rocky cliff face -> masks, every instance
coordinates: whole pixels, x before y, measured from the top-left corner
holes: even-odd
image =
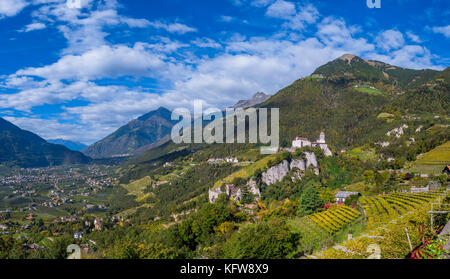
[[[306,162],[303,160],[301,160],[295,159],[291,161],[290,165],[290,169],[292,169],[296,168],[303,171],[306,170]]]
[[[293,177],[292,175],[292,180],[299,179],[303,178],[304,171],[310,167],[314,168],[314,171],[318,176],[319,172],[317,158],[313,152],[305,152],[305,159],[293,159],[290,163],[286,160],[274,166],[270,167],[267,171],[262,174],[261,181],[267,185],[271,185],[282,181],[291,170],[295,171]],[[229,197],[237,200],[241,200],[241,191],[233,185],[226,185],[226,192]],[[254,195],[257,200],[261,197],[260,191],[256,181],[254,179],[250,179],[247,184],[249,191]],[[219,195],[224,192],[219,188],[215,189],[209,189],[209,200],[212,204],[216,200]]]
[[[260,190],[258,186],[256,181],[254,179],[250,179],[250,180],[247,184],[249,191],[255,196],[258,201],[261,196],[260,191]]]
[[[289,171],[289,164],[286,160],[281,163],[270,168],[264,173],[262,175],[262,181],[267,185],[275,184],[275,183],[279,182],[286,176]]]
[[[310,152],[305,152],[306,162],[306,166],[307,168],[312,165],[313,166],[316,168],[318,167],[318,164],[317,159],[314,153]]]
[[[311,166],[316,174],[319,174],[317,158],[313,152],[305,152],[305,159],[293,159],[289,164],[286,160],[281,163],[270,168],[264,173],[262,175],[262,182],[267,185],[271,185],[276,183],[282,181],[289,172],[291,170],[298,169],[296,170],[304,171]],[[301,179],[301,172],[296,172],[294,179],[296,178]]]

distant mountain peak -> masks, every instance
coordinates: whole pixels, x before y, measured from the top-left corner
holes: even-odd
[[[233,109],[241,108],[246,108],[261,104],[268,100],[271,96],[262,92],[256,92],[251,99],[247,100],[241,100],[236,104],[231,108],[235,108]]]
[[[164,107],[160,107],[157,109],[149,112],[131,121],[127,124],[121,127],[114,132],[98,142],[84,149],[83,152],[87,155],[94,158],[102,158],[120,156],[128,156],[137,154],[158,145],[162,142],[167,141],[167,137],[170,133],[172,128],[177,122],[171,120],[171,111]]]
[[[351,54],[345,54],[337,59],[347,61],[348,64],[351,64],[351,61],[356,57],[360,58],[358,56]]]
[[[379,81],[400,87],[400,92],[407,88],[413,88],[425,83],[433,78],[440,72],[428,69],[422,70],[407,69],[391,65],[380,61],[363,59],[353,54],[345,54],[340,57],[317,68],[311,76],[317,76],[323,78],[329,78],[333,80],[357,80],[367,82],[377,82]]]
[[[144,121],[154,116],[159,116],[165,118],[167,118],[168,115],[171,115],[171,111],[164,107],[159,107],[159,108],[155,110],[145,114],[141,116],[136,120],[139,120]]]

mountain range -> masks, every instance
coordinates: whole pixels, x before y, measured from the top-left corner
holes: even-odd
[[[79,142],[61,139],[51,139],[46,141],[53,144],[59,144],[64,146],[74,151],[80,151],[87,147],[88,146],[84,144]]]
[[[239,101],[233,108],[245,108],[251,106],[271,107],[280,108],[280,138],[283,146],[289,146],[290,141],[298,135],[314,139],[322,130],[326,132],[328,141],[338,148],[344,148],[361,145],[382,138],[387,129],[392,129],[395,124],[381,120],[377,117],[382,113],[396,114],[419,113],[440,113],[447,114],[449,110],[449,68],[443,71],[429,70],[413,70],[390,65],[379,61],[366,60],[354,55],[347,54],[320,67],[310,76],[298,80],[272,96],[261,93],[255,94],[252,99]],[[43,166],[70,163],[88,162],[90,158],[103,158],[137,156],[137,161],[144,161],[148,158],[155,158],[154,154],[164,155],[171,151],[170,132],[176,121],[171,121],[171,111],[162,107],[130,122],[100,141],[83,149],[84,155],[70,150],[63,146],[49,143],[33,133],[22,130],[2,118],[0,122],[0,163],[8,162],[22,166]],[[246,148],[239,146],[223,148],[220,144],[201,148],[223,155],[231,155]],[[82,148],[67,142],[58,140],[49,142],[61,144],[74,149]]]
[[[334,60],[320,67],[309,76],[299,79],[272,96],[258,107],[280,108],[280,140],[282,147],[289,147],[293,139],[300,136],[315,140],[323,130],[326,134],[326,141],[333,147],[334,151],[345,150],[384,140],[387,132],[400,126],[404,118],[413,115],[448,115],[450,108],[450,68],[443,71],[407,69],[376,61],[365,60],[357,56],[348,54]],[[164,161],[164,157],[186,156],[178,151],[182,147],[169,142],[159,147],[146,151],[130,160],[124,179],[138,179],[154,167],[155,162]],[[213,144],[209,145],[184,146],[203,159],[239,156],[251,156],[251,150],[258,146],[249,144]],[[392,115],[391,119],[385,120],[382,115]]]
[[[168,141],[171,138],[169,137],[172,128],[178,121],[171,121],[171,111],[161,106],[159,109],[148,113],[130,122],[100,141],[82,150],[84,154],[93,158],[122,157],[131,156],[160,145]]]
[[[153,149],[170,141],[170,135],[172,127],[179,121],[171,121],[171,112],[163,106],[158,109],[148,113],[126,124],[110,135],[96,143],[82,150],[83,153],[93,158],[121,157],[137,155],[145,151]],[[264,93],[258,92],[251,99],[239,101],[233,108],[245,108],[257,105],[265,102],[271,96]]]
[[[25,167],[43,167],[59,165],[74,164],[80,164],[89,163],[91,159],[82,154],[82,153],[70,150],[65,146],[49,143],[37,135],[29,131],[23,130],[2,118],[0,118],[0,165],[3,164]]]

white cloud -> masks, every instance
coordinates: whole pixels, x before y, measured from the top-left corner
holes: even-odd
[[[1,0],[0,3],[0,19],[3,17],[11,17],[16,15],[29,4],[27,1],[23,0]]]
[[[8,121],[9,121],[23,129],[33,132],[37,134],[45,139],[50,139],[59,138],[67,140],[80,141],[86,143],[91,143],[100,137],[104,136],[104,132],[100,129],[98,130],[99,127],[92,127],[80,125],[79,124],[63,123],[56,119],[44,119],[29,117],[3,117]]]
[[[450,25],[446,25],[448,26],[436,27],[435,27],[432,29],[434,33],[439,33],[444,35],[445,37],[450,38]]]
[[[150,21],[146,19],[140,19],[124,16],[117,13],[120,6],[116,0],[108,0],[100,1],[86,0],[82,2],[84,9],[73,9],[67,7],[65,0],[41,0],[40,4],[47,3],[32,13],[33,18],[41,22],[55,25],[68,41],[68,46],[63,52],[63,54],[79,54],[109,43],[104,39],[110,34],[105,31],[106,27],[116,27],[125,25],[131,28],[145,28],[152,27],[158,29],[162,29],[169,33],[180,34],[197,31],[196,29],[181,23],[175,22]]]
[[[233,5],[238,6],[249,5],[255,7],[265,7],[276,1],[277,0],[230,0]]]
[[[192,45],[193,44],[199,47],[204,48],[212,48],[219,49],[223,47],[220,44],[213,40],[209,38],[197,38],[196,40],[192,41]]]
[[[38,12],[33,13],[33,20],[58,27],[68,41],[69,47],[63,51],[59,60],[46,66],[25,68],[0,80],[0,87],[15,89],[18,93],[0,95],[0,108],[17,110],[31,113],[31,108],[47,104],[59,104],[64,111],[56,120],[41,120],[34,118],[17,118],[13,120],[48,138],[57,138],[67,134],[71,140],[79,140],[89,143],[105,136],[134,118],[161,106],[172,108],[183,106],[190,107],[193,99],[202,99],[206,106],[215,106],[221,108],[234,104],[237,100],[250,97],[257,91],[273,94],[299,78],[309,74],[319,66],[346,53],[350,53],[400,66],[412,68],[430,68],[434,57],[427,48],[417,45],[405,45],[403,34],[396,30],[388,30],[380,34],[375,41],[369,40],[358,26],[350,26],[344,20],[331,17],[321,19],[318,10],[311,4],[303,5],[280,0],[240,0],[240,5],[247,4],[258,7],[267,7],[267,16],[279,18],[282,31],[262,37],[247,37],[237,33],[227,40],[222,37],[199,37],[194,40],[180,42],[167,37],[153,35],[148,38],[149,42],[135,42],[131,45],[114,45],[108,41],[108,33],[111,27],[129,27],[124,31],[131,32],[129,28],[157,28],[172,34],[184,34],[198,30],[185,24],[125,17],[117,13],[117,1],[101,1],[104,6],[95,6],[96,1],[86,2],[87,7],[97,7],[83,11],[63,9],[59,0],[34,0],[51,4],[39,8]],[[149,88],[141,88],[138,79],[132,86],[101,86],[97,80],[124,77],[146,77],[167,85],[157,94]],[[215,48],[214,54],[206,56],[195,55],[197,48]],[[298,31],[306,29],[316,34],[309,37]],[[82,101],[88,104],[73,107],[72,100]],[[414,34],[405,33],[411,41],[415,40]]]
[[[46,25],[42,23],[32,23],[27,25],[19,32],[28,32],[37,30],[41,30],[46,28]]]
[[[266,14],[267,15],[271,17],[284,19],[288,19],[296,14],[296,9],[295,4],[285,1],[281,0],[277,0],[277,1],[268,7]]]
[[[225,22],[232,22],[235,18],[231,16],[222,15],[220,18],[220,21]]]
[[[311,4],[303,5],[295,5],[294,3],[281,0],[277,0],[276,2],[271,5],[267,8],[266,15],[270,17],[282,19],[286,21],[283,25],[283,27],[294,30],[300,30],[304,29],[306,24],[310,24],[314,23],[318,20],[319,16],[318,10]]]
[[[407,37],[413,42],[417,43],[421,43],[422,41],[419,36],[409,31],[407,32],[406,33]]]
[[[442,70],[442,67],[436,66],[432,63],[432,59],[435,58],[427,48],[422,46],[416,45],[406,45],[401,48],[390,53],[386,54],[371,53],[367,54],[367,58],[380,61],[396,66],[400,66],[405,68],[418,69],[431,69]]]
[[[396,30],[386,30],[378,35],[377,39],[376,37],[377,46],[384,50],[388,51],[393,49],[397,49],[403,46],[405,43],[404,37],[402,33]]]
[[[132,48],[124,45],[108,46],[105,45],[88,51],[80,55],[66,55],[54,64],[38,68],[29,68],[18,71],[15,75],[19,77],[22,76],[34,76],[44,78],[50,80],[94,80],[104,78],[114,78],[126,76],[144,77],[161,77],[161,73],[168,75],[176,71],[181,70],[179,66],[174,64],[169,61],[164,61],[165,56],[151,51],[152,45],[141,43],[136,43]]]
[[[348,53],[360,54],[364,52],[374,50],[374,45],[370,43],[364,38],[357,38],[357,33],[359,33],[359,28],[354,26],[347,26],[346,22],[342,20],[329,17],[321,21],[317,26],[318,30],[317,32],[317,36],[323,43],[329,47],[342,50]]]
[[[170,33],[183,34],[191,32],[197,32],[197,29],[188,26],[184,24],[178,23],[165,23],[158,21],[154,22],[149,23],[149,25],[155,28],[159,29],[163,29]]]

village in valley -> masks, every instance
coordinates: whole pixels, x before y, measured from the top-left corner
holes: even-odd
[[[66,233],[64,228],[78,228],[83,230],[73,233],[73,238],[79,241],[86,230],[98,231],[102,229],[103,221],[106,217],[107,208],[107,200],[118,179],[112,175],[116,166],[95,165],[82,165],[78,166],[37,168],[27,169],[15,169],[7,176],[0,177],[0,234],[10,234],[20,238],[27,239],[26,235],[36,224],[62,227],[56,230],[49,236],[58,236]],[[29,250],[37,250],[46,248],[35,243],[23,247]],[[109,224],[117,224],[126,220],[113,217],[108,220]]]

